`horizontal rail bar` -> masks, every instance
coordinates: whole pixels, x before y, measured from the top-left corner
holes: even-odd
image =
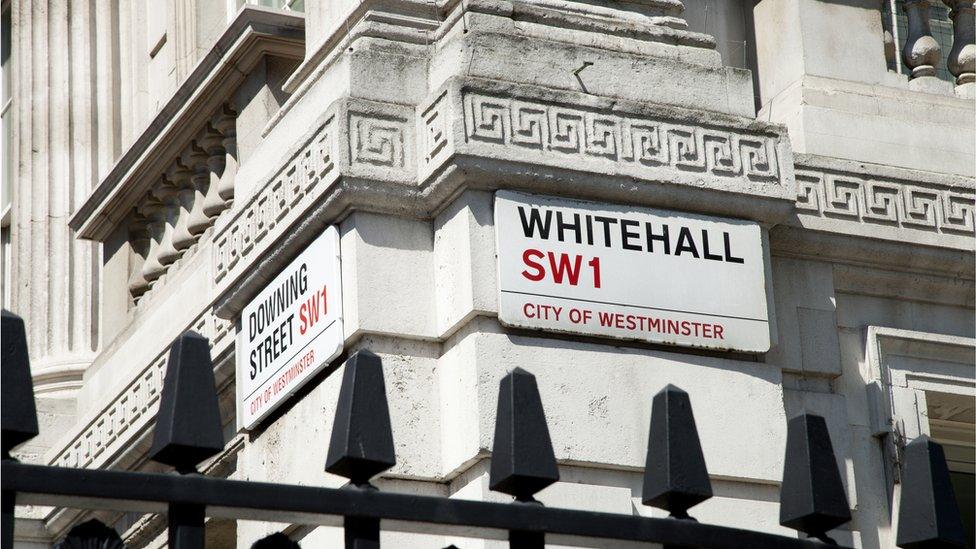
[[[656,518],[544,507],[539,505],[485,502],[346,488],[338,489],[222,479],[202,476],[52,467],[4,461],[0,470],[2,490],[18,492],[18,502],[84,508],[113,509],[121,511],[165,512],[168,502],[201,504],[207,506],[207,516],[341,526],[343,515],[381,519],[385,530],[504,539],[510,530],[545,532],[552,543],[600,539],[662,543],[666,545],[720,548],[824,548],[829,546],[819,542],[669,518]],[[425,523],[421,529],[409,523]]]

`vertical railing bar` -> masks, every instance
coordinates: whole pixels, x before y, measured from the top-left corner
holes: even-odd
[[[381,358],[366,349],[352,356],[345,365],[326,462],[326,471],[350,479],[349,490],[376,491],[376,487],[369,482],[372,477],[394,466],[396,462]],[[344,519],[344,536],[346,549],[380,549],[380,520],[375,518],[346,515]]]
[[[180,475],[196,475],[199,463],[221,452],[225,446],[209,343],[206,338],[192,331],[186,331],[171,346],[149,457],[154,461],[173,466]],[[168,506],[168,537],[170,549],[203,549],[205,545],[205,506],[201,504],[171,501]]]

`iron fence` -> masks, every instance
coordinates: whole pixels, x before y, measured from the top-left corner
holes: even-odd
[[[780,502],[780,524],[804,534],[805,539],[699,523],[687,511],[713,495],[688,394],[670,384],[653,397],[646,465],[643,478],[642,504],[668,511],[667,519],[545,507],[533,497],[560,477],[534,375],[517,368],[501,380],[489,477],[490,489],[513,496],[511,504],[383,492],[369,481],[396,464],[381,359],[368,351],[360,351],[346,361],[324,470],[349,479],[349,485],[339,489],[210,478],[196,472],[197,465],[223,450],[224,444],[208,341],[194,332],[184,333],[172,344],[149,457],[176,470],[170,474],[70,468],[20,463],[9,456],[11,449],[39,434],[23,320],[4,310],[2,316],[2,549],[13,548],[15,506],[29,504],[167,514],[170,549],[204,548],[205,516],[343,527],[346,548],[369,549],[380,547],[380,530],[505,540],[514,548],[542,548],[545,544],[613,546],[627,542],[654,542],[669,547],[735,548],[816,548],[836,545],[827,533],[852,519],[825,420],[809,413],[789,419]],[[941,446],[921,436],[906,447],[897,545],[904,548],[965,546],[964,533]],[[94,519],[74,527],[58,547],[123,548],[117,532]],[[253,547],[260,549],[295,548],[299,545],[280,533],[256,541]]]

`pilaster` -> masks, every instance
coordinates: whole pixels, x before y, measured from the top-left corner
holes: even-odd
[[[17,251],[13,274],[12,307],[25,318],[29,330],[35,389],[40,393],[72,391],[80,385],[82,375],[98,347],[98,313],[97,308],[99,257],[98,244],[76,240],[68,226],[69,217],[90,192],[106,153],[100,151],[96,135],[108,136],[114,119],[107,96],[115,91],[95,85],[97,73],[107,54],[95,44],[100,26],[106,23],[105,7],[83,2],[20,2],[14,4],[18,41],[13,49],[19,73],[15,77],[16,92],[15,137],[18,153],[14,175],[13,238]],[[106,139],[106,146],[112,148],[112,139]]]

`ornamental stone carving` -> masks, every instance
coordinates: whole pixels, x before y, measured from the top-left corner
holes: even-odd
[[[906,0],[904,7],[908,22],[908,28],[906,40],[902,51],[904,63],[911,69],[911,77],[915,78],[935,75],[936,66],[940,61],[941,48],[932,35],[930,24],[930,12],[931,0]]]
[[[974,188],[954,187],[932,183],[908,182],[886,177],[798,167],[796,172],[797,186],[797,208],[802,214],[855,221],[862,223],[893,226],[969,236],[974,234],[976,209]]]
[[[135,207],[130,215],[129,240],[131,250],[129,282],[129,291],[135,303],[148,293],[176,262],[191,250],[208,229],[212,227],[220,213],[228,209],[233,201],[237,160],[234,110],[223,106],[197,133],[195,138],[190,140],[164,173],[158,174],[158,180],[140,204]]]
[[[631,164],[637,168],[664,166],[687,172],[704,172],[723,178],[738,178],[753,181],[777,182],[780,177],[776,137],[738,132],[640,116],[512,98],[469,92],[463,98],[465,136],[470,141],[535,150],[548,155]],[[442,143],[428,140],[428,158],[432,158]],[[433,136],[440,135],[441,129],[428,126],[427,133]],[[437,111],[433,110],[426,118],[439,124]]]
[[[954,33],[953,44],[948,56],[947,64],[949,70],[956,78],[956,84],[962,85],[976,82],[976,29],[976,4],[971,0],[942,0],[950,9],[950,17],[953,23]]]

